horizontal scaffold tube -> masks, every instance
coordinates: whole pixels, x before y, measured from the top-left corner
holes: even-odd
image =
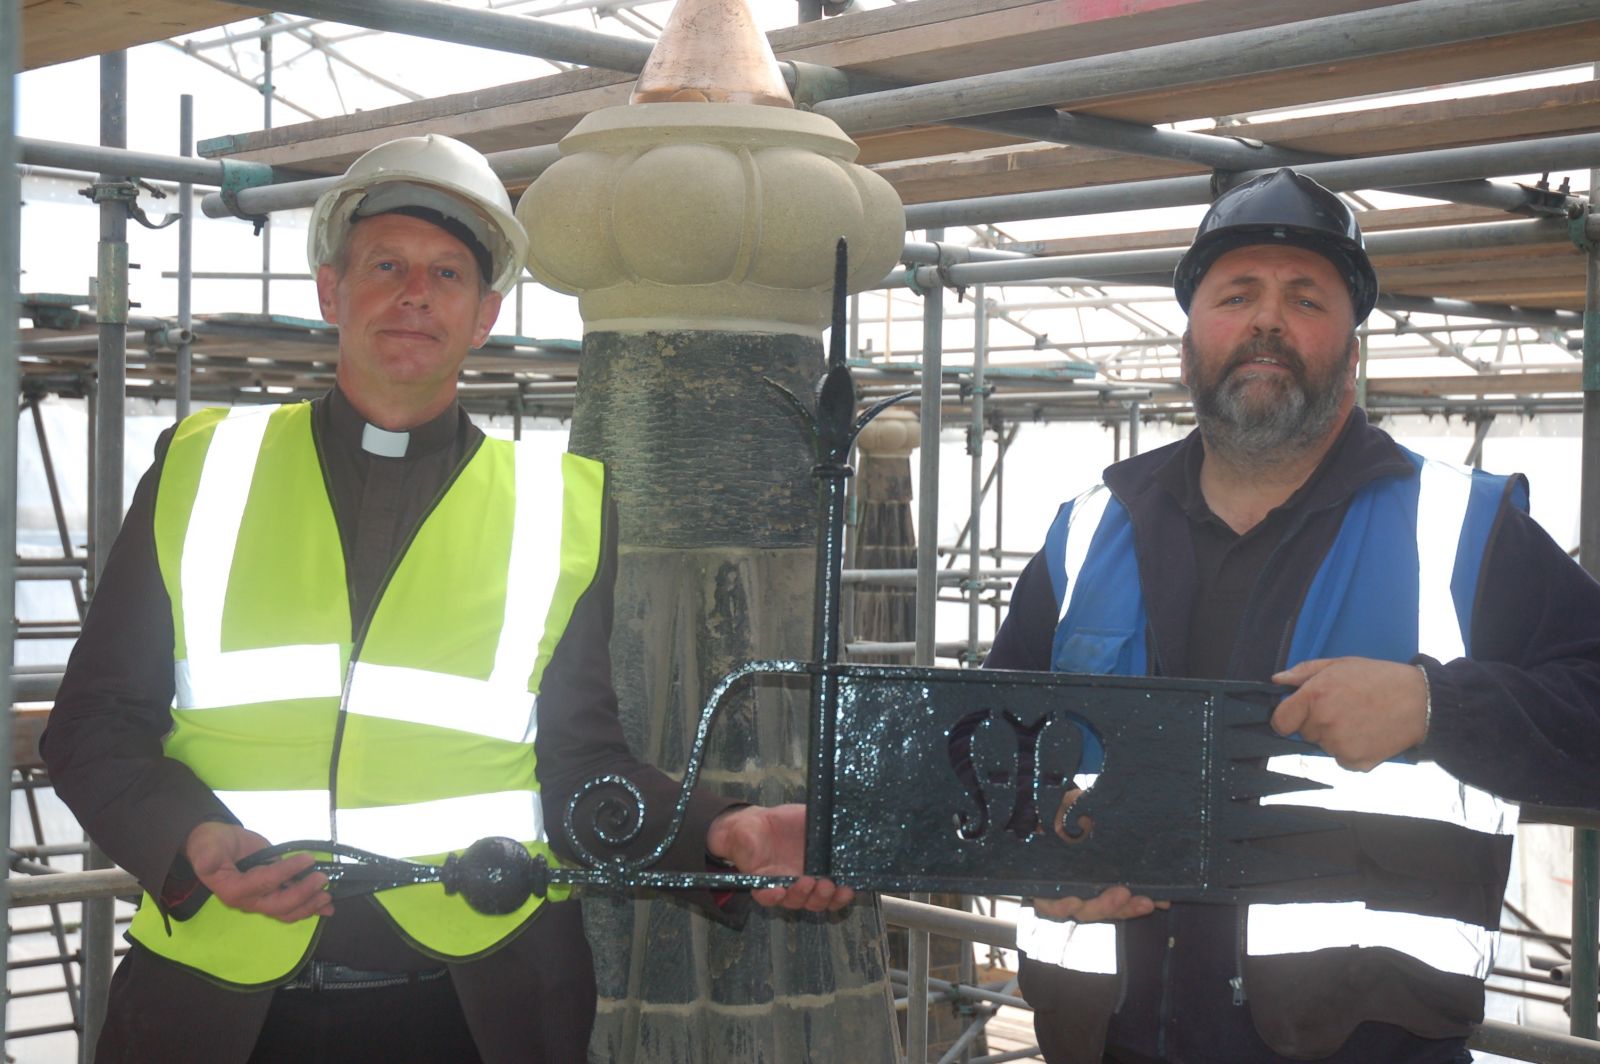
[[[1586,168],[1600,163],[1600,132],[1532,140],[1303,164],[1300,169],[1336,191],[1383,188],[1422,193],[1429,184],[1460,181],[1491,173],[1524,173]],[[916,204],[906,208],[907,229],[1117,212],[1155,207],[1204,204],[1213,197],[1209,174],[1128,183]],[[285,173],[258,163],[232,160],[218,161],[20,138],[21,162],[216,186],[222,184],[229,168],[259,168],[278,182],[239,189],[235,197],[240,213],[257,215],[310,206],[338,177],[285,180]],[[559,145],[542,145],[488,154],[491,167],[507,183],[527,183],[560,159]],[[206,195],[201,206],[209,217],[229,217],[232,213],[218,192]],[[911,261],[933,261],[934,244],[909,245]],[[970,257],[1001,258],[1008,252],[973,252]],[[1245,180],[1256,171],[1238,171],[1236,180]]]
[[[1470,146],[1305,164],[1296,168],[1333,190],[1388,189],[1399,191],[1428,183],[1494,175],[1586,169],[1600,164],[1600,133],[1587,133],[1532,140]],[[924,203],[906,207],[907,228],[913,229],[1083,215],[1209,203],[1212,198],[1212,183],[1209,174],[1119,184]],[[1240,171],[1234,180],[1241,182],[1266,171]]]
[[[308,0],[275,0],[271,10],[359,27],[457,43],[551,60],[632,73],[641,71],[653,48],[652,42],[619,37],[522,16],[425,0]],[[243,6],[258,7],[250,0],[229,0]]]
[[[900,287],[914,282],[916,288],[963,287],[977,284],[1048,280],[1124,281],[1135,278],[1140,284],[1161,276],[1170,277],[1185,249],[1173,248],[1015,259],[1008,261],[959,262],[945,267],[919,266],[893,271],[879,287]],[[1558,243],[1567,240],[1567,225],[1555,219],[1535,219],[1374,233],[1366,237],[1366,247],[1372,255],[1413,253]],[[1600,218],[1588,222],[1591,238],[1600,237]]]
[[[320,195],[340,179],[336,176],[263,186],[241,190],[236,198],[241,214],[258,215],[311,206]],[[561,157],[558,145],[542,145],[489,154],[485,156],[494,172],[506,183],[527,183],[547,169]],[[210,193],[202,201],[202,210],[209,217],[217,218],[228,217],[232,214],[218,193]]]
[[[1231,77],[1313,66],[1525,31],[1550,29],[1594,18],[1594,0],[1504,0],[1490,5],[1478,0],[1417,0],[1411,3],[1112,53],[817,103],[815,110],[835,120],[846,132],[855,134],[1042,106],[1070,106],[1077,102],[1131,93],[1146,93],[1216,80],[1221,69]]]
[[[118,148],[74,144],[27,138],[17,138],[21,164],[105,173],[216,186],[223,184],[225,163],[219,161],[132,151]],[[236,166],[258,166],[262,164],[234,164]]]

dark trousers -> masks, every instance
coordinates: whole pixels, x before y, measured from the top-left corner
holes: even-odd
[[[367,989],[286,990],[275,993],[248,1064],[346,1064],[357,1061],[380,1061],[389,1064],[482,1064],[450,978],[438,978],[394,987]]]
[[[292,1060],[295,1064],[387,1062],[434,1064],[571,1064],[585,1060],[596,1008],[593,968],[577,901],[549,904],[521,934],[487,957],[450,967],[450,977],[376,990],[312,990],[245,992],[222,988],[135,945],[113,974],[106,1019],[96,1050],[95,1064],[247,1064]]]
[[[1085,975],[1023,957],[1019,978],[1020,991],[1033,1009],[1033,1027],[1042,1057],[1050,1064],[1184,1064],[1195,1057],[1213,1062],[1223,1060],[1261,1064],[1296,1064],[1295,1060],[1272,1051],[1252,1031],[1242,1039],[1236,1033],[1226,1042],[1208,1042],[1200,1053],[1169,1050],[1165,1056],[1151,1056],[1120,1045],[1106,1045],[1105,1019],[1117,1006],[1119,979],[1115,976]],[[1321,1064],[1470,1064],[1472,1057],[1460,1039],[1424,1040],[1395,1027],[1371,1022],[1359,1024],[1341,1049]],[[1395,1050],[1397,1038],[1405,1047]],[[1372,1050],[1374,1043],[1384,1048]]]

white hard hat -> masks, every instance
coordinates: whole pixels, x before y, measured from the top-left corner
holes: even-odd
[[[351,165],[342,179],[319,198],[313,209],[308,236],[308,259],[313,272],[332,260],[356,218],[397,211],[438,218],[442,226],[470,247],[475,243],[486,253],[491,267],[483,273],[491,288],[503,295],[510,291],[522,270],[528,243],[525,231],[512,212],[510,200],[501,182],[478,151],[450,137],[433,134],[390,141],[366,152]]]

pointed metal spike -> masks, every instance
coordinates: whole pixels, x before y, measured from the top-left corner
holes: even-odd
[[[855,422],[852,434],[852,440],[875,418],[886,409],[917,394],[915,391],[907,390],[888,397],[872,405],[859,414]]]
[[[853,437],[853,419],[856,402],[856,393],[849,368],[841,363],[830,368],[819,385],[816,415],[816,422],[819,439],[819,459],[845,462]]]
[[[809,406],[785,386],[770,378],[763,377],[764,382],[776,390],[802,418],[811,432],[814,444],[820,448],[821,442],[821,431],[816,417]]]

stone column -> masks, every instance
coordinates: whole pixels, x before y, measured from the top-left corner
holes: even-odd
[[[863,569],[915,569],[918,556],[912,509],[911,454],[920,445],[920,419],[912,409],[891,406],[867,426],[857,439],[855,499],[857,515],[854,566]],[[857,584],[850,613],[852,637],[868,641],[911,642],[915,637],[915,589],[907,584]],[[929,942],[929,975],[940,980],[969,982],[972,974],[963,967],[974,956],[972,944],[936,934]],[[967,1021],[954,1010],[942,1009],[930,1013],[928,1029],[929,1058],[941,1057],[961,1035]],[[885,943],[891,968],[909,968],[908,935],[903,928],[889,928]],[[852,661],[910,665],[912,653],[851,656]],[[969,900],[961,894],[933,893],[931,903],[970,912]],[[987,1040],[980,1034],[971,1048],[975,1055],[983,1055]],[[905,1015],[899,1017],[903,1037]]]
[[[564,158],[542,176],[518,206],[533,243],[531,270],[544,282],[579,295],[586,328],[570,447],[605,462],[621,515],[612,669],[634,752],[676,775],[682,771],[704,697],[720,677],[744,660],[810,657],[817,500],[808,436],[767,379],[812,397],[824,365],[819,333],[828,316],[834,241],[849,239],[853,289],[876,283],[895,262],[904,235],[901,207],[888,183],[853,163],[856,146],[824,117],[776,107],[731,103],[646,103],[589,114],[562,143]],[[624,1064],[893,1060],[897,1055],[879,912],[869,898],[837,917],[754,910],[741,929],[667,894],[625,899],[591,894],[583,898],[601,996],[592,1057]],[[724,710],[701,784],[764,805],[803,799],[807,739],[806,690],[764,685]]]
[[[883,412],[858,435],[856,446],[854,566],[860,569],[916,569],[916,542],[913,517],[910,457],[919,444],[920,421],[914,410],[893,406]],[[901,584],[856,585],[850,608],[850,634],[859,640],[909,643],[915,639],[915,587]],[[910,665],[913,654],[852,655],[851,661]]]

